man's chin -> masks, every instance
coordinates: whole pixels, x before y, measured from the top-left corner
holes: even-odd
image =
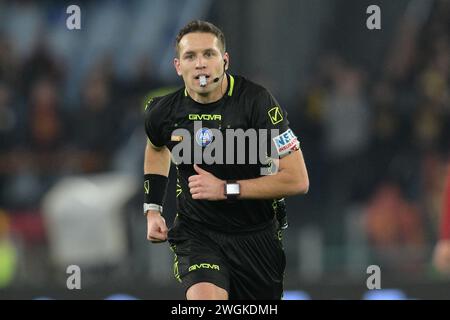
[[[210,87],[209,89],[209,85],[208,85],[204,87],[198,86],[196,86],[194,90],[197,94],[204,96],[206,96],[212,91]]]
[[[196,93],[200,94],[198,95],[205,97],[209,95],[210,93],[210,91],[202,91],[204,92],[201,91]]]

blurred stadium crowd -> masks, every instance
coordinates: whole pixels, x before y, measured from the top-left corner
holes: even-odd
[[[81,31],[68,31],[65,27],[65,4],[56,2],[4,1],[0,6],[0,288],[53,280],[49,274],[33,280],[20,272],[32,272],[27,263],[52,271],[50,263],[31,261],[48,258],[47,235],[41,205],[43,197],[62,177],[119,171],[141,178],[145,137],[143,129],[142,105],[151,92],[180,85],[174,74],[169,77],[173,35],[202,6],[201,18],[207,19],[214,8],[208,1],[190,1],[168,21],[154,12],[173,12],[176,1],[131,2],[128,7],[133,23],[128,22],[127,29],[142,31],[128,34],[108,29],[108,21],[118,19],[117,2],[110,6],[105,2],[89,7],[86,1],[79,1],[87,21],[95,21],[96,11],[103,10],[103,20],[94,23],[85,22]],[[311,189],[306,197],[292,200],[289,215],[291,227],[288,231],[286,247],[288,252],[297,246],[295,233],[303,225],[317,225],[324,236],[326,247],[340,248],[352,245],[351,240],[366,239],[370,254],[369,261],[393,272],[407,272],[412,278],[433,276],[429,253],[438,235],[442,201],[443,179],[449,166],[450,132],[450,0],[432,1],[429,13],[421,24],[406,17],[398,22],[381,64],[374,73],[331,48],[321,51],[305,78],[308,83],[291,98],[280,97],[288,109],[291,125],[300,137],[310,176]],[[353,239],[348,216],[357,219],[363,235]],[[150,18],[157,27],[146,35],[140,28]],[[140,216],[140,193],[133,202],[136,212],[126,212],[127,216]],[[344,272],[340,265],[326,269]],[[104,48],[106,40],[117,45]],[[324,260],[333,263],[333,253]],[[141,246],[146,246],[143,232]],[[154,50],[162,42],[165,47]],[[124,52],[127,43],[131,50]]]
[[[444,178],[449,163],[450,139],[450,85],[449,81],[450,61],[450,3],[446,1],[435,1],[425,22],[421,24],[406,17],[400,21],[382,63],[377,71],[369,73],[363,68],[332,52],[325,52],[317,59],[317,67],[311,74],[307,89],[296,104],[298,112],[298,130],[308,147],[304,148],[312,181],[311,195],[305,197],[306,202],[322,205],[321,200],[327,201],[324,212],[331,226],[338,226],[344,222],[342,213],[352,204],[362,205],[365,216],[365,229],[370,243],[378,254],[393,262],[403,256],[413,260],[400,262],[406,270],[419,268],[423,271],[429,245],[436,240],[440,219]],[[331,227],[328,231],[336,242],[344,233],[342,228]]]

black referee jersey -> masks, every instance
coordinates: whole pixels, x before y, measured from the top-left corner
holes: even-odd
[[[180,142],[180,136],[173,133],[178,129],[184,129],[188,131],[190,141],[182,140],[191,145],[192,154],[196,143],[204,151],[212,146],[210,129],[219,129],[223,134],[223,163],[199,164],[201,168],[224,180],[238,180],[256,178],[261,176],[261,168],[268,165],[257,156],[257,163],[250,163],[250,154],[251,146],[248,139],[245,139],[245,160],[243,164],[236,163],[238,153],[243,151],[237,147],[233,151],[234,159],[233,164],[226,163],[226,129],[241,129],[245,131],[249,129],[278,129],[280,134],[284,134],[285,139],[278,139],[277,151],[289,146],[296,138],[288,126],[287,114],[271,94],[263,87],[250,81],[244,77],[227,74],[228,82],[228,87],[222,98],[215,102],[206,104],[195,102],[189,95],[184,87],[173,93],[153,99],[147,106],[145,112],[145,129],[150,143],[157,147],[167,146],[171,152]],[[193,167],[194,156],[192,155],[187,163],[176,163],[177,171],[177,206],[178,214],[194,220],[219,231],[229,232],[240,231],[250,231],[266,225],[274,219],[273,200],[239,200],[232,202],[226,200],[220,201],[193,200],[188,187],[188,178],[196,173]],[[268,153],[271,148],[267,147]]]

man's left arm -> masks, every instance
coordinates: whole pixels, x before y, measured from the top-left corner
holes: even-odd
[[[281,198],[298,194],[306,194],[309,188],[309,180],[305,163],[300,149],[286,156],[279,160],[279,168],[276,174],[264,176],[252,179],[238,180],[241,192],[239,199],[268,199]],[[226,181],[218,178],[196,165],[193,166],[198,175],[189,176],[189,187],[193,199],[214,200],[225,200],[226,198],[224,191]]]
[[[273,175],[268,175],[252,179],[239,180],[241,194],[240,199],[266,199],[281,198],[298,194],[307,194],[309,187],[309,180],[307,171],[302,152],[300,149],[279,160],[279,165],[278,172]]]

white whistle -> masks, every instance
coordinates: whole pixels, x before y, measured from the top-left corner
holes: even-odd
[[[205,87],[207,85],[207,81],[205,76],[203,75],[202,74],[199,78],[200,84],[201,87]]]

